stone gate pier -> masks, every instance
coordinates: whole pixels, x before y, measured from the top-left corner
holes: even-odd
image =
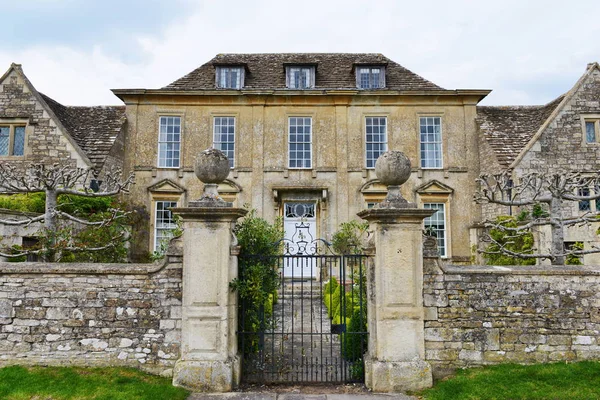
[[[218,196],[217,184],[225,179],[229,173],[229,161],[219,150],[209,149],[199,154],[196,165],[196,175],[205,185],[203,197],[196,201],[190,201],[188,207],[172,209],[173,213],[180,216],[183,221],[184,234],[182,315],[181,356],[174,369],[173,384],[195,390],[214,392],[224,392],[233,390],[240,381],[240,361],[238,354],[236,331],[237,327],[237,295],[229,290],[229,284],[237,275],[237,247],[232,232],[232,226],[238,219],[246,214],[247,210],[233,207]]]
[[[406,182],[410,175],[410,161],[402,152],[390,151],[381,155],[376,164],[376,172],[380,181],[388,186],[388,197],[374,208],[360,212],[358,216],[368,221],[373,234],[374,254],[367,270],[368,321],[369,337],[368,353],[365,358],[365,381],[367,386],[375,392],[398,392],[423,389],[432,385],[432,368],[425,360],[424,313],[422,292],[423,284],[423,245],[422,230],[424,218],[432,215],[436,210],[420,209],[403,198],[400,192],[400,185]]]

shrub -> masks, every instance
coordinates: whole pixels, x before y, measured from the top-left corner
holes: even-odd
[[[283,238],[283,228],[280,220],[271,225],[262,218],[256,216],[255,210],[251,210],[248,215],[233,228],[240,246],[239,269],[239,277],[230,282],[231,290],[237,291],[242,305],[242,314],[239,319],[239,330],[246,332],[257,332],[262,331],[273,324],[273,305],[277,300],[277,289],[279,285],[279,277],[277,269],[277,258],[271,257],[279,254],[280,246],[275,245]],[[244,350],[245,354],[258,352],[259,348],[259,335],[250,334],[244,338]],[[243,335],[239,335],[240,342]]]
[[[334,233],[332,240],[333,249],[340,254],[359,254],[363,252],[364,242],[368,233],[368,228],[369,226],[367,222],[351,221],[340,224],[339,230]]]
[[[506,249],[516,253],[527,254],[533,254],[533,249],[534,241],[533,234],[529,231],[518,233],[511,231],[507,231],[500,228],[492,228],[490,231],[490,237]],[[492,252],[492,254],[484,252],[483,256],[487,265],[536,265],[536,258],[523,258],[515,257],[502,253],[495,253],[501,249],[496,243],[492,243],[485,248],[485,252]],[[509,216],[500,216],[496,218],[495,223],[508,228],[517,228],[519,224],[520,219],[528,217],[520,215],[519,219]]]
[[[367,342],[366,335],[357,333],[367,331],[366,318],[366,313],[364,308],[362,309],[357,307],[352,310],[351,317],[347,323],[346,334],[343,335],[343,345],[342,354],[345,359],[349,361],[356,361],[362,358],[364,353],[367,349]]]
[[[566,257],[566,264],[569,265],[583,265],[582,261],[581,260],[581,256],[576,254],[567,254]],[[583,242],[575,242],[568,250],[574,251],[583,250],[584,246]]]
[[[0,208],[17,211],[37,213],[44,213],[45,209],[45,193],[19,193],[21,194],[5,195],[0,195]]]

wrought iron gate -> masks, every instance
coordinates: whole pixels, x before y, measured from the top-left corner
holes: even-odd
[[[240,293],[238,341],[242,355],[242,381],[249,383],[281,383],[364,382],[364,369],[363,356],[367,349],[366,298],[366,255],[336,255],[331,252],[327,243],[321,240],[297,246],[284,245],[284,254],[273,256],[255,255],[239,257],[239,279],[253,279],[257,269],[269,272],[258,282],[253,282],[246,287],[262,284],[276,289],[259,301],[251,301]]]

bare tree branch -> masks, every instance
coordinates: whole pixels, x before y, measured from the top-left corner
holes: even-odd
[[[23,220],[0,220],[0,224],[11,226],[29,225],[32,223],[36,222],[43,221],[45,217],[44,215],[40,215],[40,216],[32,218],[27,218]]]
[[[111,215],[99,221],[91,221],[81,218],[76,217],[68,213],[56,210],[54,212],[56,215],[83,225],[90,226],[95,226],[99,227],[106,226],[117,220],[122,219],[131,214],[131,212],[124,212],[120,210],[116,209],[110,209],[108,210],[111,214]]]
[[[538,258],[551,259],[553,264],[562,264],[566,261],[565,257],[569,255],[575,256],[600,252],[600,248],[593,247],[587,250],[564,250],[564,228],[577,225],[584,226],[596,222],[600,222],[600,212],[588,212],[582,215],[567,215],[563,218],[563,213],[567,208],[567,202],[590,201],[600,201],[600,171],[593,173],[569,172],[548,174],[540,173],[531,173],[520,176],[516,184],[512,172],[507,170],[499,174],[489,175],[481,175],[477,180],[479,188],[474,197],[475,201],[480,204],[489,203],[510,206],[525,207],[545,203],[543,215],[533,215],[533,211],[522,221],[513,220],[517,225],[509,226],[500,221],[485,221],[484,225],[488,228],[510,233],[510,235],[504,237],[506,244],[496,241],[488,235],[488,240],[493,244],[492,249],[479,251],[485,254],[503,254],[518,258]],[[552,235],[550,253],[546,254],[530,254],[530,249],[524,254],[514,250],[515,240],[514,235],[524,234],[532,229],[549,224]]]

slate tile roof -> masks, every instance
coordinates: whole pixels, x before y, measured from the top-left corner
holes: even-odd
[[[65,106],[57,102],[44,94],[40,93],[43,99],[55,114],[71,136],[86,154],[93,164],[96,171],[100,171],[126,119],[124,106],[94,106],[90,107],[78,106]]]
[[[521,151],[533,137],[563,99],[564,94],[548,104],[540,106],[478,106],[476,119],[481,133],[488,142],[493,150],[500,165],[506,169],[516,159]]]
[[[381,54],[369,53],[274,53],[272,54],[219,54],[211,60],[183,77],[166,86],[162,90],[187,90],[191,91],[216,89],[215,74],[217,65],[244,65],[246,69],[244,89],[286,89],[285,66],[291,64],[316,64],[315,89],[356,89],[356,81],[354,68],[356,64],[371,65],[386,65],[386,89],[390,90],[413,91],[439,91],[444,89],[412,72]]]

